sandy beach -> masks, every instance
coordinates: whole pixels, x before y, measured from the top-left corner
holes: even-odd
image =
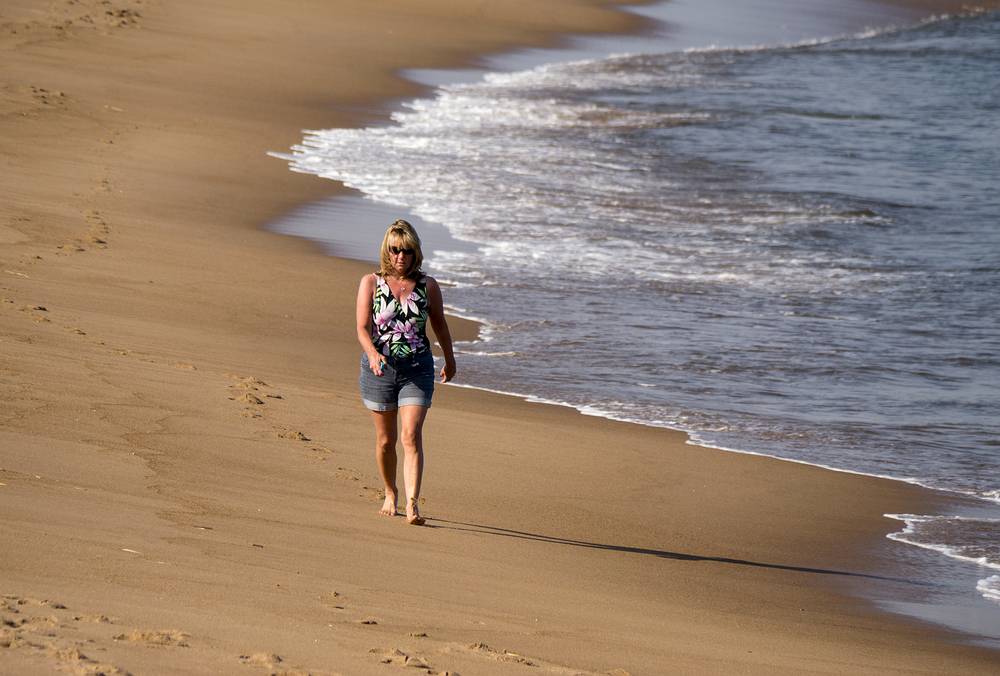
[[[483,2],[212,2],[141,0],[13,0],[0,9],[0,188],[0,500],[0,673],[326,673],[599,674],[724,673],[997,673],[1000,654],[939,628],[880,612],[864,597],[920,593],[895,567],[889,513],[929,513],[947,497],[907,484],[692,446],[681,433],[582,416],[573,410],[465,389],[440,387],[426,428],[425,529],[377,516],[382,494],[373,458],[371,425],[357,394],[358,349],[352,317],[358,279],[371,265],[327,256],[310,242],[267,232],[262,226],[295,206],[343,191],[333,182],[295,173],[267,154],[300,142],[302,130],[362,124],[384,115],[389,103],[420,92],[398,69],[459,66],[515,46],[550,45],[564,34],[641,31],[643,22],[611,1],[571,0]],[[452,318],[452,334],[471,340],[477,326]],[[967,4],[921,1],[909,4],[929,11]]]

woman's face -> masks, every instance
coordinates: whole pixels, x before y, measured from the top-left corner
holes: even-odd
[[[404,243],[399,240],[390,240],[389,256],[394,270],[396,274],[402,276],[408,268],[412,260],[414,254],[412,249],[407,249]]]

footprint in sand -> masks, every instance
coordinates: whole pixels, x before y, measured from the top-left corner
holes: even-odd
[[[106,615],[100,614],[94,615],[78,615],[73,617],[73,620],[77,622],[86,622],[100,624],[108,624],[113,623],[116,621]]]
[[[251,376],[242,377],[240,376],[230,376],[238,382],[231,387],[235,388],[256,391],[268,387],[267,383],[255,377]]]
[[[523,664],[527,666],[536,666],[536,662],[530,659],[512,651],[495,649],[484,643],[479,642],[466,646],[467,650],[475,654],[500,662]]]
[[[338,466],[334,474],[335,478],[344,481],[360,481],[360,474],[356,471],[352,469]]]
[[[59,107],[65,106],[68,102],[68,98],[65,92],[38,87],[33,85],[29,85],[32,97],[37,103],[44,106]]]
[[[311,446],[309,450],[313,453],[313,459],[324,462],[335,452],[333,450],[324,446]]]
[[[68,608],[62,603],[45,599],[36,599],[29,597],[22,597],[15,595],[3,595],[3,609],[16,612],[21,608],[26,606],[31,607],[41,607],[50,608],[58,610],[65,610]]]
[[[367,499],[373,502],[384,501],[386,496],[383,488],[374,487],[365,485],[362,485],[358,495]]]
[[[242,404],[241,416],[255,419],[263,418],[262,410],[266,403],[257,393],[264,387],[268,387],[266,383],[251,376],[250,377],[230,376],[238,381],[228,387],[230,393],[229,400],[238,402]]]
[[[187,640],[190,636],[183,632],[175,630],[133,630],[127,633],[122,633],[118,634],[113,637],[115,641],[126,641],[134,643],[140,643],[148,645],[163,646],[189,647]]]
[[[397,648],[393,648],[388,650],[379,652],[380,657],[379,661],[383,664],[392,664],[398,666],[408,667],[427,670],[427,673],[431,673],[432,669],[425,658],[414,655],[408,654]]]
[[[551,662],[537,658],[528,657],[509,650],[495,648],[482,642],[463,645],[454,644],[444,649],[445,653],[457,653],[474,656],[488,661],[520,665],[552,673],[569,674],[576,676],[632,676],[629,672],[623,669],[619,668],[601,672],[593,672]]]
[[[263,652],[239,655],[238,658],[243,665],[263,669],[272,674],[282,674],[282,676],[340,676],[334,672],[329,672],[324,670],[308,669],[287,665],[285,659],[275,653]]]
[[[88,250],[83,247],[79,241],[62,244],[57,247],[57,255],[68,255],[74,253],[84,252]]]
[[[137,26],[141,15],[139,11],[126,7],[122,8],[113,8],[105,10],[104,15],[104,19],[107,24],[118,27],[130,27]]]
[[[253,376],[230,375],[228,376],[235,381],[228,389],[230,393],[228,399],[242,404],[241,416],[256,419],[279,415],[282,410],[279,404],[277,409],[271,409],[270,403],[284,400],[283,395],[274,391],[268,383]],[[307,434],[300,430],[271,421],[270,427],[278,438],[298,442],[309,443],[313,441]],[[311,458],[324,462],[333,451],[323,445],[314,445],[309,448],[312,454]]]
[[[269,668],[274,668],[274,666],[283,662],[283,657],[273,653],[258,652],[258,653],[240,655],[239,658],[244,664]]]
[[[358,495],[372,501],[381,501],[385,499],[384,489],[365,485],[360,485]],[[362,475],[355,470],[346,467],[338,466],[334,474],[335,478],[342,481],[357,482],[361,481]]]
[[[32,119],[37,119],[40,115],[64,110],[70,103],[71,99],[62,91],[25,83],[20,84],[6,83],[0,86],[0,95],[2,95],[2,112],[7,115],[13,114]]]
[[[107,248],[108,235],[110,234],[110,228],[102,214],[96,210],[89,210],[86,215],[86,219],[89,225],[88,237],[89,242],[97,246],[102,249]]]
[[[142,15],[138,8],[143,3],[135,1],[123,0],[113,3],[109,0],[68,0],[65,6],[51,4],[45,27],[61,34],[83,29],[96,30],[103,32],[116,29],[139,27]],[[35,25],[39,22],[29,22]]]
[[[238,381],[234,384],[229,386],[230,395],[228,398],[233,401],[237,401],[244,404],[244,411],[264,406],[265,402],[257,393],[266,396],[262,389],[267,387],[266,383],[258,379],[251,376],[248,377],[230,376]],[[254,417],[259,417],[259,415],[254,415]]]
[[[55,601],[8,594],[0,598],[2,621],[0,625],[0,665],[4,662],[3,651],[23,651],[50,661],[48,669],[52,671],[67,671],[80,674],[123,674],[128,673],[114,665],[93,658],[82,650],[104,650],[102,643],[108,640],[102,625],[112,623],[106,615],[72,615],[64,604]]]
[[[280,438],[307,442],[312,440],[306,436],[306,435],[299,431],[286,428],[277,428],[277,436]]]
[[[33,321],[37,323],[50,323],[51,319],[46,316],[49,312],[48,308],[43,305],[23,305],[18,309],[22,312],[28,314]]]
[[[108,676],[125,675],[129,673],[114,665],[96,660],[81,652],[79,647],[61,648],[50,646],[47,650],[48,654],[66,669],[78,674],[102,674]]]

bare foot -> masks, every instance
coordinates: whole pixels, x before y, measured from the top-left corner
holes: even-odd
[[[425,520],[419,513],[416,500],[414,497],[407,500],[406,514],[407,523],[411,525],[424,525]]]
[[[395,491],[385,490],[386,495],[383,504],[379,512],[380,515],[393,517],[398,514],[396,505],[397,497]]]

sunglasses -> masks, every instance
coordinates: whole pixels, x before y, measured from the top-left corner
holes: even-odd
[[[398,255],[401,253],[407,255],[413,255],[415,252],[415,250],[411,248],[403,248],[394,246],[390,246],[389,250],[392,255]]]

